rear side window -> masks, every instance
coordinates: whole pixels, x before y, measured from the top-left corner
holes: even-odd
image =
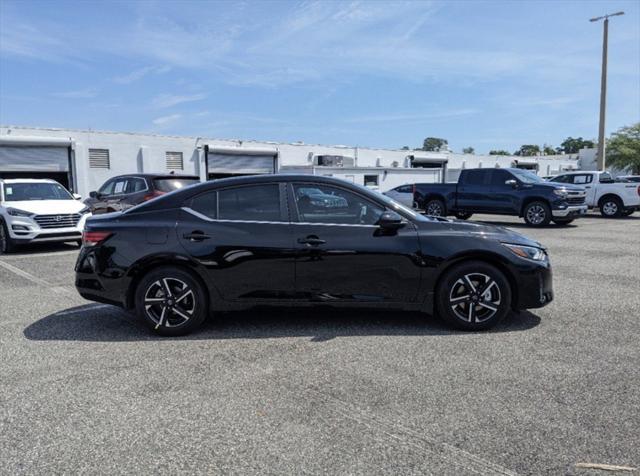
[[[145,180],[141,178],[129,178],[127,186],[126,193],[138,193],[143,191],[147,188]]]
[[[610,174],[605,172],[605,173],[600,174],[599,181],[601,183],[609,183],[613,182],[612,176]]]
[[[478,170],[468,170],[463,173],[463,183],[467,185],[482,185],[485,183],[485,179],[488,175],[488,171]]]
[[[491,182],[490,182],[492,186],[506,186],[505,182],[510,179],[513,179],[513,176],[506,171],[497,169],[492,171],[491,176]]]
[[[587,184],[592,182],[592,175],[584,174],[585,175],[580,174],[582,175],[574,175],[573,178],[573,183],[576,184]]]
[[[413,187],[410,185],[402,185],[404,186],[397,187],[394,189],[396,192],[403,193],[413,193]]]
[[[217,191],[213,191],[211,192],[204,193],[192,199],[191,205],[191,209],[209,218],[213,219],[217,219]]]
[[[257,221],[282,221],[280,211],[280,197],[279,186],[275,184],[266,185],[248,186],[222,190],[218,192],[218,219],[226,220]]]

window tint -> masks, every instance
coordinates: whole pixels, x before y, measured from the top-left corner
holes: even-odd
[[[199,195],[192,199],[191,208],[195,211],[212,219],[217,219],[217,191],[213,191]]]
[[[144,191],[147,188],[145,180],[141,178],[130,178],[127,184],[126,193],[136,193]]]
[[[153,180],[154,188],[160,191],[165,192],[169,192],[189,186],[195,184],[199,183],[199,179],[195,178],[159,178]]]
[[[608,173],[607,172],[600,174],[599,181],[601,183],[609,183],[613,182],[612,176]]]
[[[403,193],[412,193],[413,191],[413,187],[410,185],[402,185],[404,186],[397,187],[394,189],[396,192]]]
[[[491,185],[495,186],[510,187],[504,183],[510,179],[514,179],[514,177],[506,171],[502,170],[493,170],[491,174]]]
[[[380,216],[384,212],[384,208],[356,194],[337,187],[318,185],[311,186],[302,184],[294,184],[294,194],[299,215],[299,221],[315,223],[346,224],[355,224],[372,225],[376,224]],[[311,189],[318,192],[312,193],[305,192]]]
[[[463,173],[464,180],[464,184],[471,185],[481,185],[483,184],[488,171],[478,170],[468,170]]]
[[[116,194],[121,194],[125,193],[126,183],[127,185],[127,179],[118,179],[120,180],[116,180],[113,191],[113,194],[118,195]]]
[[[555,177],[550,181],[554,182],[561,183],[572,183],[572,176],[568,175],[563,175]]]
[[[114,183],[115,185],[115,180],[111,180],[107,182],[106,182],[103,186],[98,192],[102,195],[110,195],[113,193]]]
[[[232,220],[273,221],[282,221],[280,213],[280,203],[279,188],[277,184],[269,185],[249,186],[223,190],[218,192],[218,218]]]

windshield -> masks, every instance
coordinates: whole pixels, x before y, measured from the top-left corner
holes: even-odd
[[[25,201],[48,200],[73,200],[72,196],[64,187],[57,183],[39,182],[20,182],[16,183],[8,183],[4,184],[4,197],[5,201]]]
[[[530,171],[519,169],[509,169],[510,172],[523,183],[531,184],[545,182],[541,177]]]
[[[163,192],[170,192],[176,190],[195,184],[199,183],[199,179],[193,178],[163,178],[161,179],[156,179],[153,181],[156,189]]]

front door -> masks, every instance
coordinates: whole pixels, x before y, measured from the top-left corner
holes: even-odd
[[[189,254],[205,268],[209,286],[219,294],[222,299],[233,301],[278,301],[291,299],[294,291],[294,252],[290,225],[286,206],[284,185],[274,184],[247,185],[209,191],[195,197],[183,207],[177,229],[178,239]]]
[[[509,180],[517,180],[512,174],[505,170],[497,169],[491,170],[490,195],[490,206],[493,211],[497,213],[518,213],[520,209],[520,195],[523,193],[510,184],[504,183]]]
[[[385,209],[383,205],[351,191],[332,185],[299,182],[291,184],[289,191],[294,239],[297,250],[296,267],[296,294],[298,299],[327,302],[351,302],[368,303],[372,305],[388,302],[402,303],[415,301],[419,287],[420,269],[418,263],[419,243],[416,229],[411,222],[393,233],[384,232],[375,224]]]

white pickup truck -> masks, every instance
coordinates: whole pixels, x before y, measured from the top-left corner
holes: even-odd
[[[599,208],[602,215],[606,217],[615,217],[628,216],[640,209],[640,184],[628,182],[615,182],[612,177],[608,172],[589,171],[577,171],[560,174],[550,179],[551,182],[568,183],[582,186],[587,190],[586,203],[589,208]]]

